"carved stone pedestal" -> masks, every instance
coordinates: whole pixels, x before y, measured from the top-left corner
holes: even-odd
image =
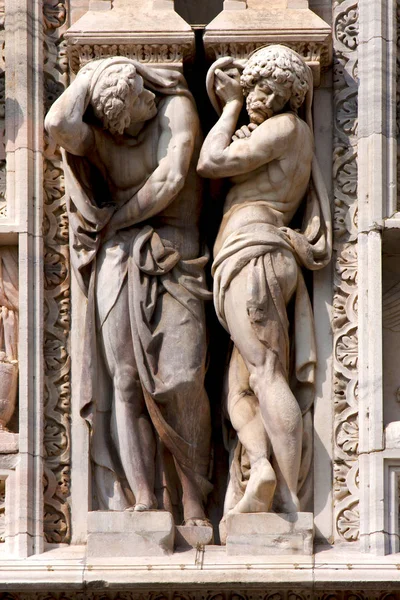
[[[129,512],[108,511],[94,511],[88,513],[88,524],[87,557],[124,557],[147,556],[161,556],[173,553],[175,528],[172,516],[168,511]]]
[[[229,516],[226,521],[226,530],[227,534],[226,545],[228,555],[269,555],[274,554],[291,555],[296,554],[311,555],[313,551],[313,538],[314,530],[312,513],[303,512],[292,515],[285,514],[263,513],[234,514]]]
[[[211,526],[177,526],[175,536],[175,546],[182,548],[197,548],[200,546],[204,546],[213,543],[213,530]]]

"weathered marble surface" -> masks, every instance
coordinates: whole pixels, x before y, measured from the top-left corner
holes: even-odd
[[[311,115],[312,73],[298,54],[286,47],[275,45],[256,51],[242,68],[240,61],[225,57],[215,62],[207,76],[210,98],[215,108],[222,114],[203,144],[198,166],[198,173],[209,178],[228,178],[231,185],[224,204],[224,214],[214,249],[214,302],[219,320],[230,334],[234,344],[225,386],[225,407],[237,436],[230,443],[231,468],[225,507],[225,514],[267,512],[296,513],[312,494],[310,479],[312,427],[311,409],[313,401],[316,357],[312,311],[300,266],[313,270],[321,269],[329,262],[331,253],[331,234],[329,201],[314,152]],[[303,202],[305,206],[302,228],[291,223]],[[245,95],[249,122],[241,126],[239,120]],[[297,111],[304,104],[306,121],[300,118]],[[290,302],[293,308],[286,312]]]

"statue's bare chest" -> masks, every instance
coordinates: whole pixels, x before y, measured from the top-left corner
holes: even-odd
[[[97,157],[93,162],[100,162],[96,165],[100,168],[104,177],[109,184],[112,192],[124,191],[142,185],[149,175],[153,172],[157,165],[157,148],[155,142],[154,127],[151,127],[136,138],[125,137],[117,140],[110,135],[104,132],[96,132],[96,151]]]

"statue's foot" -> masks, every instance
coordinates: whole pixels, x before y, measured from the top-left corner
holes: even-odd
[[[203,507],[202,502],[197,500],[197,498],[193,499],[193,497],[189,499],[187,498],[183,498],[183,506],[184,518],[183,525],[190,526],[210,526],[210,523],[205,514]]]
[[[207,518],[203,517],[194,517],[184,520],[183,525],[186,526],[211,526],[210,522]]]
[[[137,503],[136,505],[135,503],[134,510],[136,512],[143,512],[147,511],[151,509],[152,508],[147,505],[142,503]]]
[[[134,505],[129,507],[125,510],[129,512],[135,511],[136,512],[142,512],[156,509],[157,507],[157,501],[154,495],[151,495],[150,498],[138,498],[138,500]]]
[[[294,514],[300,512],[300,503],[297,495],[292,493],[288,491],[287,495],[281,492],[282,500],[281,504],[278,508],[278,512],[289,514]]]
[[[275,473],[271,465],[267,459],[263,458],[258,461],[252,466],[249,480],[244,495],[234,508],[230,510],[227,514],[265,512],[269,512],[276,487],[276,478]]]

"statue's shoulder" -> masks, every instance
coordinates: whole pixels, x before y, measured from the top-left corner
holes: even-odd
[[[287,111],[276,114],[267,121],[283,124],[288,127],[295,128],[301,127],[306,124],[298,115],[298,114],[292,111]]]
[[[162,129],[170,130],[177,133],[183,131],[190,132],[194,135],[199,129],[199,121],[196,106],[189,95],[181,94],[171,94],[163,97],[158,104],[158,114],[157,121]]]
[[[308,142],[312,142],[312,133],[307,123],[294,112],[290,111],[291,112],[283,112],[275,115],[269,119],[264,124],[277,132],[275,133],[281,138],[285,138],[288,142],[296,140],[300,138],[307,144]]]
[[[280,141],[288,140],[299,133],[302,128],[301,121],[294,112],[282,112],[274,115],[261,123],[255,131],[256,137],[262,136],[266,136],[274,138],[277,137]]]
[[[158,102],[158,112],[165,111],[169,107],[179,107],[180,110],[196,111],[196,108],[193,99],[189,94],[179,93],[172,93],[161,96]]]

